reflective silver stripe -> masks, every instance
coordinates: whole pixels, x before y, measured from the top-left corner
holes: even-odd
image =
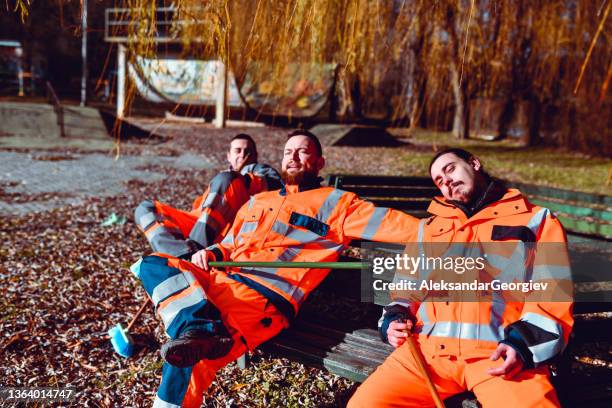
[[[186,308],[194,305],[202,301],[206,300],[206,296],[202,288],[198,286],[193,292],[186,296],[182,298],[175,300],[171,302],[159,311],[160,317],[162,318],[166,331],[178,313],[182,310]]]
[[[533,267],[533,280],[545,280],[549,279],[560,280],[571,280],[571,271],[570,267],[566,266],[556,265],[539,265]]]
[[[212,217],[211,217],[209,213],[203,213],[198,219],[196,225],[200,225],[204,226],[208,225],[216,230],[218,230],[220,225],[219,221]]]
[[[389,210],[388,208],[381,208],[375,207],[374,211],[367,224],[362,234],[362,238],[371,240],[374,236],[378,230],[385,216]]]
[[[152,231],[148,236],[148,238],[150,241],[154,238],[160,235],[164,234],[171,237],[182,236],[182,232],[179,230],[175,228],[170,228],[163,225],[161,225],[161,226]]]
[[[303,300],[305,295],[304,291],[300,288],[288,282],[281,277],[277,275],[260,270],[256,270],[244,268],[240,268],[240,272],[245,274],[257,276],[282,292],[288,295],[299,305]]]
[[[499,292],[495,291],[492,294],[492,303],[490,315],[490,323],[491,327],[501,327],[503,320],[503,316],[505,312],[506,306],[507,306],[504,297]]]
[[[533,346],[527,347],[531,352],[533,356],[533,362],[537,364],[538,363],[548,360],[554,357],[560,353],[564,349],[564,345],[562,339],[551,340],[551,341]]]
[[[379,329],[381,328],[383,323],[384,323],[385,318],[385,314],[384,309],[381,315],[381,316],[378,321],[377,326]]]
[[[247,222],[244,222],[241,227],[239,231],[238,235],[255,231],[258,225],[258,221],[251,221]]]
[[[303,243],[313,242],[318,240],[322,237],[308,230],[300,230],[293,227],[289,225],[277,220],[272,227],[272,231],[289,238],[299,241]]]
[[[224,244],[232,244],[234,240],[234,237],[232,233],[228,233],[224,238],[221,243]]]
[[[247,174],[248,173],[254,172],[257,167],[260,164],[258,163],[252,163],[247,165],[246,165],[240,170],[240,174],[243,175]]]
[[[419,306],[418,310],[417,311],[417,318],[423,322],[425,326],[430,326],[430,321],[427,315],[426,306],[427,303],[424,300]],[[429,334],[426,330],[424,334]]]
[[[194,276],[189,272],[186,271],[168,278],[156,286],[152,293],[151,298],[156,307],[161,301],[162,301],[172,295],[190,286],[195,280]]]
[[[140,217],[138,222],[140,226],[144,229],[145,229],[151,224],[157,220],[156,214],[153,212],[149,212],[144,214]]]
[[[153,408],[181,408],[181,406],[177,405],[164,401],[156,395],[153,406]]]
[[[493,342],[497,342],[503,339],[504,331],[503,327],[500,326],[495,328],[487,324],[463,323],[446,321],[448,322],[436,322],[433,326],[426,323],[420,331],[431,336],[451,338],[466,340],[480,340]]]
[[[300,252],[303,247],[304,246],[300,246],[298,247],[288,247],[279,255],[278,260],[278,261],[285,262],[289,262],[295,259]]]
[[[527,227],[531,229],[537,237],[537,234],[541,225],[545,218],[551,214],[550,210],[547,208],[541,208],[530,220],[527,225]]]
[[[303,248],[307,244],[316,244],[321,246],[326,249],[338,246],[342,246],[343,244],[329,240],[310,231],[297,229],[280,221],[276,221],[272,227],[273,231],[288,238],[298,241],[302,244],[305,244],[298,247]]]
[[[530,312],[524,314],[521,318],[522,321],[528,322],[548,332],[559,335],[562,338],[562,326],[556,321],[542,315]]]
[[[254,198],[255,197],[251,196],[248,203],[248,207],[246,207],[250,210],[252,207],[254,203]]]
[[[418,244],[419,242],[419,248],[424,255],[424,251],[422,246],[424,235],[424,226],[427,219],[422,219],[419,223],[418,233],[417,240]]]
[[[198,220],[192,229],[189,235],[189,238],[199,243],[200,245],[205,246],[216,240],[218,235],[222,229],[219,221],[211,217],[209,213],[203,213],[198,219]],[[207,233],[207,226],[210,227]]]
[[[527,347],[532,352],[534,364],[535,363],[546,361],[560,353],[565,348],[562,326],[558,322],[542,315],[530,312],[527,312],[521,318],[521,320],[532,324],[545,331],[559,336],[558,338],[547,342]]]
[[[212,251],[214,249],[222,250],[219,248],[219,244],[212,244],[214,245],[210,245],[204,249],[208,250],[206,251]]]
[[[486,259],[489,264],[494,267],[503,271],[504,267],[508,264],[510,258],[508,258],[498,254],[494,254],[488,253],[486,255]]]
[[[315,217],[316,218],[321,221],[326,222],[329,218],[336,207],[340,199],[344,195],[345,191],[337,189],[333,189],[321,206],[318,212]]]
[[[531,270],[530,265],[525,265],[528,257],[525,245],[520,241],[513,253],[501,270],[501,273],[496,278],[504,282],[524,282],[529,280],[527,276],[528,270]]]
[[[222,202],[223,196],[216,192],[210,192],[208,193],[206,198],[202,204],[201,208],[210,207],[215,207],[219,205]]]

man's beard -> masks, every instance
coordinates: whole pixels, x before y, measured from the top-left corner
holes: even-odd
[[[286,170],[282,170],[281,175],[283,180],[286,185],[300,185],[305,180],[311,180],[316,178],[318,176],[313,172],[307,172],[303,170],[300,170],[296,172],[289,174]]]

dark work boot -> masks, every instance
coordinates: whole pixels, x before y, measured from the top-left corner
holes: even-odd
[[[202,331],[192,330],[186,332],[175,339],[164,344],[161,348],[161,356],[170,364],[176,367],[181,368],[189,367],[194,365],[203,359],[213,360],[225,356],[231,349],[234,342],[232,338],[224,336],[214,335]]]

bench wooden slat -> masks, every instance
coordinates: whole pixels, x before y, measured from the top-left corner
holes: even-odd
[[[595,222],[583,220],[574,219],[574,218],[567,217],[560,215],[559,219],[562,224],[567,231],[594,236],[602,237],[606,239],[612,239],[612,225],[602,224]]]
[[[368,200],[373,202],[376,206],[392,208],[408,212],[408,211],[415,210],[424,212],[429,207],[430,202],[425,200],[421,201],[413,200],[399,200],[383,199],[373,198]]]
[[[409,186],[411,187],[401,186],[356,186],[354,187],[350,187],[350,191],[356,194],[361,198],[368,199],[387,197],[415,198],[428,199],[428,201],[439,194],[438,190],[433,187],[417,187]]]
[[[573,205],[574,204],[562,203],[553,201],[538,197],[534,197],[530,201],[539,206],[548,208],[555,213],[565,214],[576,217],[591,217],[601,222],[612,223],[612,211],[602,210],[589,207]]]
[[[343,189],[350,189],[351,186],[362,185],[391,186],[410,186],[433,187],[434,185],[430,177],[415,177],[393,176],[378,176],[356,175],[333,175],[328,178],[328,185]]]
[[[537,198],[550,197],[566,201],[579,202],[583,202],[589,204],[594,204],[612,208],[612,196],[608,195],[581,192],[544,186],[540,186],[516,182],[507,182],[508,186],[516,188],[528,196],[539,197]]]
[[[287,333],[282,333],[263,346],[264,349],[269,350],[275,354],[279,352],[284,356],[288,356],[299,361],[310,365],[324,368],[333,373],[358,382],[363,382],[366,378],[382,360],[378,361],[371,358],[367,358],[357,357],[356,350],[351,348],[347,353],[346,348],[339,350],[325,350],[302,342],[299,337],[295,337]]]

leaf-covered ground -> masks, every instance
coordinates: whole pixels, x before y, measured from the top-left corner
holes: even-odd
[[[128,181],[126,195],[100,199],[88,199],[86,206],[66,207],[42,213],[0,218],[1,259],[0,284],[3,294],[0,298],[0,373],[2,386],[75,386],[79,393],[73,406],[150,406],[160,378],[161,365],[158,349],[165,337],[155,317],[148,310],[132,329],[137,345],[137,355],[127,360],[116,355],[106,337],[106,331],[118,322],[126,325],[142,303],[146,294],[126,268],[143,254],[150,252],[149,246],[133,222],[133,210],[144,198],[155,198],[182,208],[189,208],[193,199],[202,192],[215,171],[185,172],[151,163],[151,168],[169,175],[163,182],[146,184],[136,180]],[[245,371],[232,364],[220,372],[205,401],[205,406],[334,406],[337,399],[351,386],[351,382],[314,368],[257,353],[252,364]],[[122,145],[122,155],[134,154],[174,156],[183,151],[197,152],[215,160],[219,170],[225,167],[224,157],[228,138],[237,131],[230,130],[200,135],[175,135],[165,144],[131,143]],[[284,139],[284,131],[259,130],[256,135],[262,160],[277,164]],[[101,222],[114,212],[128,217],[125,225],[101,226]],[[8,202],[53,198],[53,193],[43,197],[4,194],[1,198]],[[69,151],[51,151],[48,156],[54,160],[69,159]]]
[[[225,167],[224,157],[229,137],[239,131],[235,129],[219,131],[200,126],[169,126],[159,129],[172,138],[164,143],[145,141],[123,144],[121,154],[126,155],[159,155],[175,157],[181,152],[200,153],[218,163],[218,169],[190,172],[152,163],[156,171],[163,170],[167,177],[165,181],[146,184],[137,180],[126,182],[126,194],[112,197],[88,199],[86,205],[15,217],[4,216],[0,218],[0,347],[0,384],[4,386],[75,386],[79,392],[73,406],[99,407],[150,406],[161,375],[158,347],[165,339],[158,321],[148,310],[132,330],[138,345],[136,355],[127,360],[115,355],[106,336],[107,330],[117,323],[126,324],[142,304],[145,293],[126,268],[142,255],[150,251],[147,242],[133,223],[133,210],[144,198],[155,198],[182,208],[189,208],[192,200],[204,191],[208,181],[216,171]],[[352,382],[317,369],[256,353],[253,364],[243,371],[233,363],[220,372],[205,400],[205,405],[212,407],[311,407],[340,406],[355,386]],[[424,171],[397,158],[410,154],[410,146],[395,148],[327,148],[328,172],[376,174],[411,174]],[[249,129],[259,144],[260,160],[279,167],[285,129]],[[113,212],[128,217],[124,225],[100,226],[101,222]],[[610,345],[606,343],[588,355],[605,362],[610,362]],[[48,151],[48,160],[69,160],[70,150]],[[17,202],[41,198],[3,194],[0,199]]]

